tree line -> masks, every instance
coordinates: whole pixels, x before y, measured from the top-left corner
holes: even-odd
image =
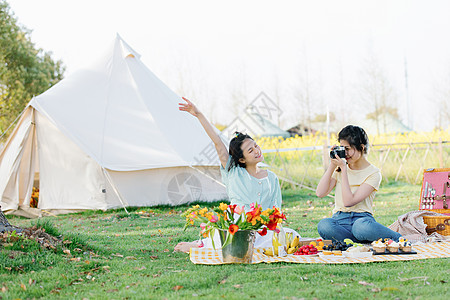
[[[61,80],[65,69],[62,61],[52,59],[52,53],[36,47],[30,37],[31,31],[18,23],[17,19],[6,1],[0,0],[0,134],[3,135],[8,128],[26,106],[33,96],[39,95]]]

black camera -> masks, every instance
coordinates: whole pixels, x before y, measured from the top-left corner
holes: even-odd
[[[334,147],[330,152],[330,157],[334,159],[335,157],[336,159],[335,155],[336,155],[341,158],[345,158],[346,156],[345,151],[345,147],[343,146],[336,146],[338,147]]]

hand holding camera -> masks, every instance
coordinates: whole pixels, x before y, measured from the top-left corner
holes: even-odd
[[[336,155],[341,158],[345,158],[346,157],[345,148],[344,146],[334,146],[330,152],[330,156],[332,159],[336,159]]]
[[[342,167],[344,167],[346,164],[347,163],[345,157],[346,157],[345,148],[344,146],[333,146],[331,152],[330,150],[331,163],[337,167],[337,172],[340,172]],[[337,155],[340,159],[336,158]]]

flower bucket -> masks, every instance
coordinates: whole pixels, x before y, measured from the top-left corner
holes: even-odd
[[[222,253],[223,263],[252,263],[253,251],[254,247],[255,235],[255,230],[238,230],[234,235],[233,239],[231,243],[222,248]],[[229,232],[225,230],[219,230],[222,246],[226,239]]]

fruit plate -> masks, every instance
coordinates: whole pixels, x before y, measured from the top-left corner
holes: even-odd
[[[297,254],[293,254],[293,255],[301,257],[315,257],[319,256],[319,253],[315,253],[317,254],[303,254],[301,255]]]
[[[322,253],[319,253],[319,257],[323,259],[330,260],[337,260],[344,259],[346,258],[342,255],[336,255],[332,254],[326,255]]]
[[[371,257],[373,254],[374,253],[370,251],[368,252],[351,252],[345,251],[341,253],[346,257],[351,258],[360,258]]]

